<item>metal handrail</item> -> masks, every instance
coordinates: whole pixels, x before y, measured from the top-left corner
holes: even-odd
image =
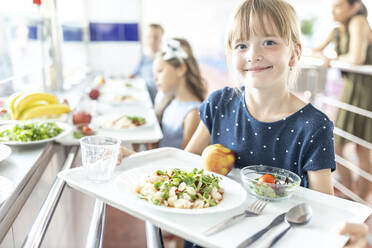
[[[353,105],[348,104],[332,98],[325,96],[319,96],[321,97],[317,97],[320,101],[327,104],[332,105],[339,108],[364,116],[368,118],[372,118],[372,111],[370,111],[357,107]]]
[[[367,148],[371,150],[372,150],[372,143],[370,143],[362,139],[347,132],[339,128],[335,127],[334,128],[334,133],[357,144]]]
[[[349,168],[347,169],[351,170],[360,176],[371,182],[372,182],[372,174],[369,173],[360,168],[344,158],[336,154],[336,162],[340,164],[346,168]]]
[[[34,223],[31,228],[23,244],[23,248],[31,248],[40,247],[42,241],[45,235],[50,222],[52,218],[58,203],[63,191],[65,184],[65,182],[57,177],[54,182],[39,212]],[[63,166],[62,171],[71,168],[72,164],[76,155],[77,149],[79,147],[72,147]]]
[[[367,75],[371,75],[372,77],[372,65],[355,65],[343,62],[342,61],[332,60],[330,63],[330,67],[338,69],[342,71],[356,73]],[[300,63],[300,67],[312,66],[313,67],[324,67],[324,63],[322,59],[313,57],[311,57],[305,56],[301,58]]]
[[[337,180],[334,177],[333,180],[333,184],[335,188],[336,188],[346,195],[346,196],[355,201],[363,204],[368,206],[372,208],[372,205],[369,203],[365,201],[352,191],[346,187]]]
[[[94,210],[93,212],[89,230],[85,247],[88,248],[101,248],[103,240],[105,224],[106,212],[106,204],[99,200],[95,200]]]
[[[330,63],[331,67],[339,69],[342,71],[356,73],[367,75],[371,75],[372,77],[372,65],[355,65],[347,63],[340,61],[331,61]]]
[[[162,247],[161,242],[160,229],[148,221],[145,222],[146,232],[147,248],[158,248]]]

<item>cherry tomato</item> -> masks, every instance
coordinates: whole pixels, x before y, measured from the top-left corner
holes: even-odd
[[[82,129],[82,133],[87,136],[95,134],[94,133],[93,131],[89,126],[85,125],[87,126],[83,126]]]
[[[7,112],[7,110],[5,108],[1,107],[0,108],[0,114],[6,114]]]
[[[262,176],[258,179],[259,185],[261,185],[263,183],[270,183],[275,184],[276,182],[275,177],[273,175],[269,174],[266,174]]]

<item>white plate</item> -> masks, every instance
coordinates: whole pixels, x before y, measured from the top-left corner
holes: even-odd
[[[27,142],[19,141],[0,141],[0,143],[8,145],[22,146],[25,145],[32,145],[45,143],[61,138],[70,133],[72,129],[71,125],[61,122],[55,122],[59,127],[63,129],[63,132],[56,136],[51,138],[42,140],[34,141],[25,141]],[[15,123],[13,124],[12,124],[0,126],[0,132],[10,128],[13,128],[16,123]],[[31,123],[36,121],[28,121],[25,123]],[[45,122],[49,122],[51,121],[47,121]],[[17,122],[20,123],[22,122]]]
[[[107,103],[113,105],[135,105],[142,104],[142,105],[146,103],[146,94],[143,92],[127,92],[123,93],[119,92],[120,93],[105,93],[100,96],[99,95],[98,101],[100,102]],[[131,99],[121,100],[120,99],[121,96],[129,96],[133,97]]]
[[[224,190],[223,199],[219,204],[213,207],[198,209],[187,209],[173,208],[162,206],[157,206],[145,200],[142,200],[137,197],[138,195],[134,190],[137,184],[139,184],[143,178],[143,177],[151,174],[157,170],[169,170],[174,168],[178,168],[182,170],[189,171],[193,170],[189,166],[188,168],[184,167],[174,166],[175,167],[167,166],[160,167],[158,166],[149,166],[145,167],[135,168],[124,172],[117,177],[115,181],[115,186],[120,196],[122,193],[129,194],[132,198],[145,205],[149,207],[154,209],[171,213],[186,214],[207,214],[214,213],[223,212],[240,207],[244,202],[246,198],[247,193],[243,187],[238,183],[231,179],[211,172],[205,172],[208,174],[214,174],[222,178],[219,184]]]
[[[147,112],[146,114],[142,113],[134,112],[131,113],[127,111],[124,112],[126,113],[118,114],[119,113],[112,114],[108,114],[97,117],[93,120],[93,124],[99,129],[113,130],[120,131],[132,129],[146,128],[150,127],[154,125],[154,121],[151,115]],[[125,128],[122,128],[112,127],[108,124],[115,120],[119,118],[124,115],[142,117],[146,119],[146,123],[144,125]]]
[[[11,149],[10,147],[3,144],[0,144],[0,162],[6,159],[11,153]]]
[[[0,205],[8,198],[13,191],[14,189],[14,185],[12,181],[5,177],[1,176],[0,177]]]
[[[141,79],[132,79],[125,78],[121,79],[108,79],[106,83],[103,86],[104,91],[109,91],[113,89],[111,88],[115,88],[117,90],[118,88],[123,89],[128,89],[143,90],[147,90],[145,82]],[[132,87],[129,87],[125,85],[128,83],[132,85]]]

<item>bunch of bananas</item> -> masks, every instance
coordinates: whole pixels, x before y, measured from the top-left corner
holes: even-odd
[[[11,118],[14,120],[26,120],[34,118],[38,118],[44,116],[52,116],[70,112],[70,107],[66,104],[59,104],[57,97],[51,94],[42,92],[31,93],[27,93],[17,92],[10,96],[8,100],[8,108],[11,114]]]

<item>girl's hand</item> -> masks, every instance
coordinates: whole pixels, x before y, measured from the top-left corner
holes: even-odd
[[[117,165],[120,165],[122,161],[123,158],[126,157],[130,156],[130,155],[135,153],[135,152],[124,147],[120,146],[120,148],[118,156]]]
[[[344,248],[363,248],[367,247],[367,238],[368,226],[365,224],[363,224],[345,223],[343,227],[340,230],[340,234],[345,235],[349,235],[350,237],[349,241],[348,242],[345,246]]]

